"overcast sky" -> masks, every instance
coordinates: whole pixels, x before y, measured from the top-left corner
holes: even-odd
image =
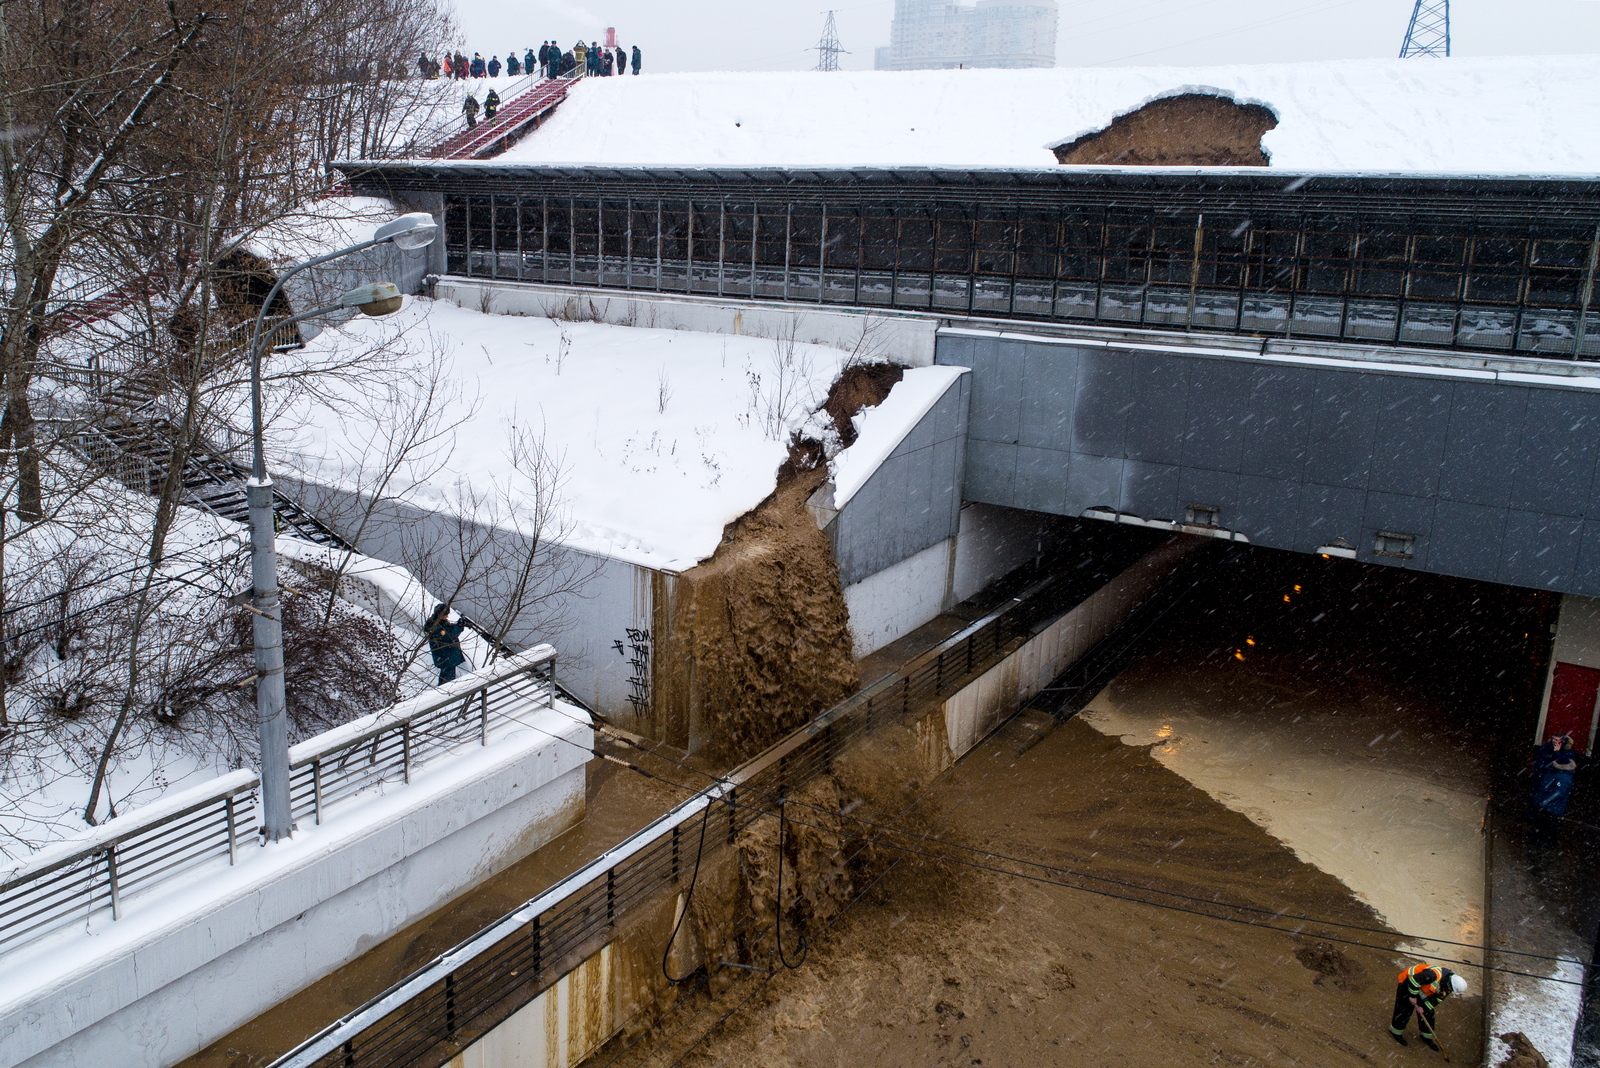
[[[1235,63],[1397,55],[1414,0],[1062,0],[1057,62],[1061,65]],[[645,50],[647,70],[799,70],[813,67],[828,0],[454,0],[468,49],[501,55],[553,37],[569,46],[579,38],[598,39],[606,26],[616,26],[621,43]],[[1600,53],[1600,3],[1595,0],[1453,0],[1453,47],[1457,55]],[[838,0],[837,16],[842,44],[852,52],[841,61],[848,69],[871,69],[874,47],[887,44],[894,0]]]

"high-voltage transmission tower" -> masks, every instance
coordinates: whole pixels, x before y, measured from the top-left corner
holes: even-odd
[[[826,13],[826,20],[822,38],[815,50],[819,51],[819,59],[815,69],[819,71],[840,71],[839,58],[840,54],[850,54],[842,47],[838,34],[835,19],[835,12],[831,10]]]
[[[1417,0],[1400,54],[1400,58],[1409,58],[1422,56],[1449,57],[1451,53],[1450,18],[1450,0]]]

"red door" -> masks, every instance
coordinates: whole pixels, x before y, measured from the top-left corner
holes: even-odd
[[[1587,753],[1597,700],[1600,695],[1600,670],[1558,662],[1555,667],[1543,734],[1543,741],[1561,734],[1570,734],[1579,753]]]

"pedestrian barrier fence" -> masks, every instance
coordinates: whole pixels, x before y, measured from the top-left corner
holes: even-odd
[[[247,769],[232,772],[202,786],[110,820],[83,839],[54,846],[0,878],[0,953],[20,948],[64,927],[87,924],[107,916],[118,921],[130,899],[223,858],[234,865],[245,848],[258,841],[259,776]],[[297,825],[321,824],[334,803],[386,781],[409,782],[415,769],[446,751],[473,742],[486,746],[495,727],[554,704],[556,652],[549,645],[541,645],[445,687],[313,737],[291,749],[291,805]]]
[[[706,852],[732,844],[741,829],[777,809],[777,800],[830,769],[835,758],[854,738],[953,694],[1005,658],[1133,562],[1146,546],[1107,552],[1097,566],[1038,582],[925,654],[833,707],[749,762],[682,803],[627,840],[274,1062],[271,1068],[437,1068],[534,999],[607,943],[619,919],[661,892],[683,886],[690,877],[703,832]]]

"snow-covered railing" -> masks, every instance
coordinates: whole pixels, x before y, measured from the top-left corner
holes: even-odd
[[[16,949],[64,927],[88,923],[105,913],[118,920],[129,898],[225,856],[233,865],[244,847],[258,838],[259,775],[245,768],[112,819],[81,837],[54,845],[0,875],[0,953]],[[295,820],[322,823],[332,804],[386,781],[409,782],[414,768],[443,752],[471,741],[487,746],[493,728],[536,709],[554,706],[556,650],[545,644],[494,665],[484,674],[465,677],[429,693],[321,734],[291,748],[291,801]]]

